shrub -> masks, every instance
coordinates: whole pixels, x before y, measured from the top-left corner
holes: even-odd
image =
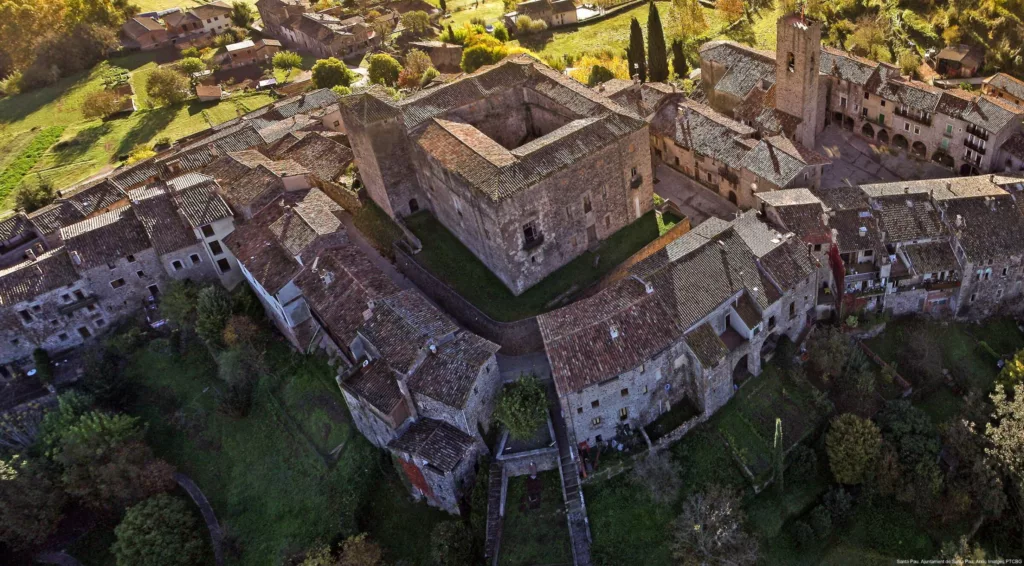
[[[401,64],[390,55],[383,53],[379,53],[372,55],[369,59],[368,72],[368,76],[371,83],[380,84],[391,87],[393,87],[397,84],[399,76],[403,68]]]
[[[849,515],[853,506],[853,496],[842,487],[832,487],[824,498],[823,505],[828,509],[833,523],[839,523],[845,520]]]
[[[302,63],[302,57],[297,53],[286,51],[277,52],[272,59],[272,64],[274,68],[285,71],[289,71],[292,69],[301,67]]]
[[[83,101],[81,109],[84,116],[89,119],[103,118],[107,118],[118,113],[123,103],[123,98],[114,91],[104,90],[98,90],[87,95]]]
[[[815,534],[813,529],[807,522],[800,520],[793,523],[793,535],[799,545],[803,547],[808,545],[815,540]]]
[[[615,74],[609,69],[601,65],[595,65],[591,67],[590,72],[587,78],[586,84],[592,87],[615,78]]]
[[[232,305],[230,297],[220,286],[211,285],[200,290],[197,296],[196,311],[196,334],[210,345],[220,345],[224,329],[232,312]]]
[[[819,539],[823,539],[828,536],[832,529],[832,521],[830,511],[822,505],[818,505],[810,514],[810,523],[815,533]]]
[[[435,68],[431,67],[424,72],[420,83],[420,87],[424,88],[430,84],[434,79],[440,76],[440,72]]]
[[[873,466],[878,455],[881,442],[881,435],[877,426],[869,420],[848,413],[834,419],[826,436],[826,447],[829,457],[830,466],[837,481],[846,484],[857,484],[862,483]]]
[[[509,39],[509,35],[508,31],[506,27],[503,23],[499,22],[493,25],[493,36],[498,40],[502,42],[507,42]]]
[[[818,459],[817,455],[813,449],[803,444],[797,444],[791,451],[789,455],[790,463],[787,471],[790,478],[798,482],[802,482],[812,480],[817,474]]]
[[[343,62],[333,57],[319,60],[312,66],[312,82],[316,88],[331,88],[335,86],[343,86],[350,87],[352,80],[352,75]]]
[[[186,58],[192,57],[199,58],[201,55],[199,48],[192,46],[194,47],[189,47],[181,51],[181,57]]]
[[[23,209],[27,212],[32,212],[44,207],[53,202],[56,196],[55,191],[51,183],[46,180],[42,180],[38,183],[23,183],[15,193],[15,206],[19,209]]]
[[[346,86],[338,85],[331,88],[332,91],[339,96],[346,96],[352,94],[352,89]]]
[[[207,67],[205,62],[201,59],[197,57],[188,57],[178,61],[178,67],[182,73],[189,77],[197,73],[204,71]]]
[[[116,541],[111,548],[119,566],[190,566],[202,563],[207,550],[203,539],[199,534],[197,522],[183,500],[166,495],[158,495],[130,508],[115,530]]]
[[[463,52],[463,57],[461,63],[461,68],[466,72],[473,72],[483,66],[495,64],[501,60],[507,55],[507,51],[503,47],[499,48],[490,47],[483,45],[476,45],[467,49]]]
[[[233,24],[234,25],[240,28],[246,28],[251,25],[255,18],[253,7],[248,3],[239,1],[235,1],[231,3],[232,11],[230,17]]]
[[[494,415],[497,420],[509,430],[510,436],[520,439],[527,439],[532,437],[547,419],[547,398],[543,387],[534,375],[523,375],[515,382],[506,384],[499,398]]]
[[[516,26],[517,34],[522,35],[529,35],[545,31],[547,28],[547,23],[543,20],[534,20],[526,15],[519,15],[516,19]]]
[[[432,68],[432,62],[429,56],[422,51],[414,49],[407,54],[404,67],[401,71],[398,77],[398,85],[405,88],[412,88],[420,85],[424,74],[428,69]]]
[[[148,76],[145,87],[148,96],[159,104],[166,105],[178,103],[186,99],[189,95],[189,81],[179,72],[171,68],[163,67],[155,70]]]
[[[126,164],[130,165],[153,157],[157,155],[157,152],[148,146],[142,145],[134,148],[129,154]]]

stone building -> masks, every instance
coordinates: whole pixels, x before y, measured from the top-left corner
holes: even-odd
[[[505,15],[505,21],[514,28],[518,16],[526,16],[535,21],[543,21],[551,28],[574,24],[578,22],[577,8],[573,0],[526,0],[528,1],[516,3],[516,11]]]
[[[944,90],[900,75],[899,69],[890,64],[874,62],[820,44],[820,23],[792,13],[779,19],[776,52],[761,51],[729,41],[712,41],[701,46],[701,88],[711,108],[755,129],[763,136],[782,135],[807,148],[815,148],[817,134],[827,125],[834,124],[881,143],[902,150],[919,159],[931,160],[965,176],[984,171],[1002,171],[1017,164],[1007,152],[1018,146],[1006,143],[1023,129],[1024,109],[1009,98],[966,92],[958,89]]]
[[[473,252],[516,295],[653,208],[653,192],[649,137],[646,123],[607,99],[529,57],[516,56],[452,82],[396,102],[376,89],[341,99],[342,114],[361,177],[370,197],[395,218],[426,208]]]
[[[459,73],[462,58],[463,50],[462,46],[443,42],[441,41],[432,40],[430,41],[414,41],[409,43],[410,49],[417,49],[422,51],[430,57],[433,66],[441,73]]]
[[[980,47],[957,44],[944,47],[935,57],[935,70],[944,77],[952,77],[965,78],[974,77],[984,64],[984,50]]]
[[[651,130],[651,144],[656,159],[694,179],[740,207],[747,209],[757,206],[755,199],[757,194],[782,188],[820,186],[822,167],[829,162],[827,158],[783,136],[759,137],[755,129],[730,119],[707,106],[691,100],[680,99],[665,102],[649,119]]]
[[[316,13],[308,0],[258,0],[255,4],[263,22],[265,31],[279,40],[288,47],[313,53],[321,58],[334,57],[339,58],[358,53],[363,53],[379,45],[382,40],[371,25],[360,16],[347,17],[343,19],[331,14],[331,9]]]
[[[674,407],[687,403],[704,417],[713,413],[732,397],[735,381],[760,373],[763,359],[771,353],[782,334],[794,340],[813,319],[818,272],[801,240],[775,232],[752,211],[733,221],[709,220],[632,267],[627,277],[589,298],[538,317],[562,410],[572,435],[580,445],[592,445],[615,438],[621,426],[644,427]]]
[[[997,98],[1006,100],[1016,105],[1020,106],[1024,105],[1024,81],[1023,81],[1005,73],[997,73],[984,80],[982,88],[984,94]]]

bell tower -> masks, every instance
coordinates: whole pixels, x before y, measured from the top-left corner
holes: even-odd
[[[822,129],[821,100],[819,81],[819,63],[821,48],[821,23],[806,18],[802,13],[793,13],[784,16],[777,21],[775,108],[802,120],[794,133],[796,141],[809,148],[814,148],[816,134]]]

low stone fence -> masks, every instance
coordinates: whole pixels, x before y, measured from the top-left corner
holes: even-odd
[[[397,243],[393,248],[397,267],[401,272],[429,297],[446,311],[455,317],[457,321],[471,331],[501,346],[501,354],[514,356],[543,351],[544,347],[536,317],[532,317],[512,322],[498,322],[489,317],[414,260],[410,253]]]
[[[651,448],[639,451],[626,458],[592,473],[582,481],[588,483],[606,480],[632,469],[637,460],[645,456],[650,452],[654,452],[665,449],[681,439],[696,426],[705,421],[707,417],[702,414],[690,419],[652,443]]]

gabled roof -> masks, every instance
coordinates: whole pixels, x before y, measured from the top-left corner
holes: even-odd
[[[61,238],[73,261],[77,253],[81,263],[73,262],[81,270],[87,270],[114,262],[119,259],[136,254],[152,247],[145,228],[132,207],[122,207],[68,226],[61,229]]]
[[[177,205],[183,216],[194,229],[214,222],[223,218],[227,218],[233,216],[227,205],[217,192],[218,184],[211,178],[207,177],[205,181],[180,187],[174,187],[173,181],[167,183],[174,191],[174,197]],[[204,177],[196,174],[189,174]]]
[[[80,279],[66,250],[60,247],[40,255],[37,259],[20,263],[7,269],[0,270],[0,307],[9,308],[17,303],[30,300],[44,293],[63,287],[72,285]]]
[[[87,216],[105,208],[109,207],[126,198],[125,193],[107,178],[100,178],[95,180],[84,183],[65,189],[57,191],[57,197],[72,204],[82,216]]]
[[[947,221],[950,221],[954,235],[970,261],[976,264],[989,259],[1022,255],[1021,242],[1024,242],[1024,217],[1010,194],[997,197],[967,198],[949,200],[944,203]]]
[[[58,230],[63,227],[84,219],[84,216],[71,202],[59,200],[38,210],[28,214],[28,219],[36,228],[42,234],[49,234]]]
[[[199,242],[191,228],[178,213],[177,207],[163,184],[156,184],[128,192],[133,207],[158,255],[162,255],[195,245]]]
[[[715,91],[727,93],[744,100],[755,87],[762,86],[765,82],[769,85],[775,82],[776,61],[774,52],[763,51],[731,41],[722,41],[705,42],[700,48],[700,59],[727,67],[727,71],[713,87]]]
[[[281,160],[286,159],[294,162],[309,170],[312,174],[323,181],[334,181],[345,171],[354,158],[352,150],[340,143],[317,132],[310,132],[275,155],[275,158]]]
[[[938,237],[945,233],[945,227],[942,222],[940,215],[933,205],[928,194],[912,194],[883,197],[875,199],[874,204],[877,211],[880,227],[885,233],[885,242],[901,242]]]
[[[400,374],[408,374],[429,342],[438,343],[441,338],[459,330],[454,322],[445,314],[431,304],[416,290],[405,290],[397,294],[387,297],[376,303],[371,316],[359,331],[377,350],[390,367]]]
[[[918,276],[945,271],[958,270],[959,264],[948,241],[942,241],[931,243],[902,246],[902,250],[909,262],[909,266]]]
[[[470,397],[478,377],[485,365],[489,363],[501,347],[472,333],[464,331],[458,334],[455,338],[436,347],[436,353],[431,352],[410,378],[408,383],[411,391],[419,395],[424,395],[456,409],[464,408]]]
[[[25,213],[19,211],[7,218],[0,221],[0,242],[7,241],[33,229]]]
[[[368,367],[362,368],[344,381],[344,385],[379,411],[386,415],[391,413],[404,399],[395,377],[384,361],[374,361]]]
[[[685,335],[685,339],[687,344],[697,357],[702,366],[708,368],[715,367],[727,356],[729,351],[727,347],[709,323],[705,323],[698,326],[693,330]]]
[[[389,443],[388,447],[426,461],[430,465],[444,473],[450,473],[471,453],[475,443],[473,437],[446,423],[432,419],[422,418],[415,422],[400,436]]]
[[[1024,99],[1024,81],[1023,81],[1005,73],[997,73],[985,80],[985,84],[1004,91],[1019,99]]]

